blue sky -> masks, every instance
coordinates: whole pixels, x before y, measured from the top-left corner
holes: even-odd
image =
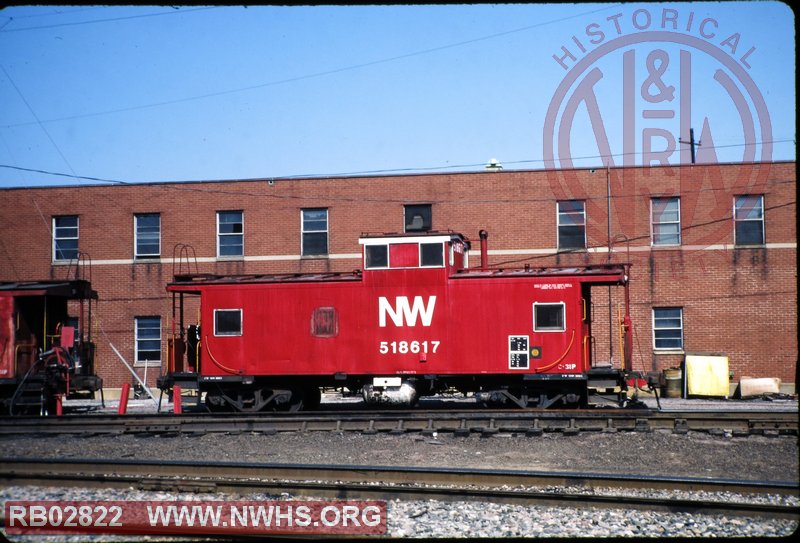
[[[583,167],[646,163],[646,145],[673,164],[688,158],[668,146],[688,149],[681,129],[691,125],[699,142],[697,161],[788,160],[796,158],[795,50],[794,13],[780,2],[553,4],[257,7],[73,6],[13,6],[0,12],[0,187],[97,183],[96,179],[131,182],[237,179],[339,174],[474,171],[495,157],[508,169],[533,169],[570,164]],[[565,110],[590,72],[599,78],[591,91],[599,106],[593,117],[588,101],[577,101],[571,117]],[[644,117],[644,110],[671,110],[674,117]],[[597,119],[608,142],[608,157],[599,142]],[[628,129],[622,124],[626,110],[637,119]],[[552,146],[561,137],[569,146]],[[555,122],[548,131],[548,113]]]

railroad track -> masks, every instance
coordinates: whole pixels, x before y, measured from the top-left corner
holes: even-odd
[[[545,432],[557,432],[567,435],[588,431],[612,433],[622,431],[646,432],[653,431],[727,433],[735,437],[754,435],[798,435],[798,414],[796,410],[760,412],[746,411],[669,411],[608,409],[580,411],[534,410],[438,410],[312,412],[247,415],[188,414],[70,415],[59,417],[0,417],[0,436],[28,434],[150,434],[261,433],[323,431],[373,433],[383,432],[398,434],[416,431],[428,436],[438,432],[462,436],[477,434],[488,436],[499,433],[510,433],[535,437]]]
[[[628,508],[661,511],[800,519],[797,506],[701,499],[652,497],[648,492],[627,494],[597,491],[603,488],[637,490],[703,491],[707,493],[728,492],[743,494],[798,496],[798,482],[727,480],[685,477],[628,476],[606,474],[446,468],[244,463],[75,459],[64,460],[7,458],[0,468],[0,482],[5,485],[21,485],[132,488],[148,491],[219,493],[237,495],[266,494],[345,499],[383,499],[501,502],[537,506]]]

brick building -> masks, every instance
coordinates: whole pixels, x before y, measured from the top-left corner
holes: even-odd
[[[172,308],[164,287],[177,271],[222,274],[345,271],[361,268],[359,234],[424,229],[459,231],[476,241],[479,229],[488,229],[490,266],[501,267],[573,265],[611,260],[632,262],[631,292],[634,327],[634,369],[654,372],[679,365],[685,352],[720,353],[729,356],[733,382],[744,376],[781,378],[785,390],[794,390],[797,369],[796,162],[720,164],[599,169],[511,171],[384,176],[281,179],[0,189],[0,281],[63,279],[81,273],[99,293],[93,337],[97,343],[97,371],[111,390],[133,379],[110,347],[111,343],[153,385],[164,361]],[[611,330],[620,300],[610,299],[613,319],[609,319],[607,299],[599,295],[595,304],[595,324],[597,358],[620,360],[616,329]],[[477,250],[472,252],[470,266],[478,264]]]

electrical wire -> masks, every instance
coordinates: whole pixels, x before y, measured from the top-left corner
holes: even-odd
[[[427,167],[411,167],[387,169],[363,170],[346,172],[311,174],[299,174],[283,176],[270,176],[229,180],[184,180],[156,181],[148,184],[180,184],[232,182],[267,181],[315,180],[355,176],[419,173],[442,171],[457,168],[484,168],[486,163],[473,163],[456,165]],[[77,175],[34,168],[29,168],[0,163],[0,168],[10,169],[39,174],[72,178],[79,180],[122,185],[142,185],[148,182],[134,182],[116,179]],[[767,142],[731,144],[712,147],[716,149],[793,142],[795,139],[781,139]],[[642,155],[642,152],[605,155],[597,155],[574,157],[573,160],[580,160],[597,159],[601,161],[611,158],[629,155]],[[268,197],[299,199],[307,198],[331,200],[335,202],[336,198],[278,196],[261,193],[249,194],[238,191],[230,194],[239,194]],[[504,164],[521,164],[546,163],[546,159],[527,159],[504,162]],[[191,189],[198,192],[211,192],[216,193],[225,192],[212,189]],[[682,164],[668,166],[673,167],[687,166]],[[697,166],[707,166],[710,164],[697,164]],[[486,202],[502,202],[497,200],[491,200]],[[457,170],[450,173],[464,173]],[[588,167],[571,169],[588,169]]]
[[[597,9],[531,25],[444,45],[370,61],[298,76],[230,89],[157,102],[76,115],[47,119],[41,121],[47,123],[92,117],[176,104],[242,92],[316,78],[393,62],[406,59],[425,55],[493,39],[589,15],[621,6],[621,4],[613,4]],[[4,128],[18,127],[33,124],[29,122],[3,125]],[[122,19],[108,19],[75,24],[84,24],[117,20]],[[194,8],[185,12],[212,8]],[[148,15],[150,16],[163,15],[168,13]],[[34,29],[34,28],[16,30],[17,31]],[[7,30],[3,32],[10,32],[15,30]],[[43,26],[36,29],[49,27]]]
[[[207,7],[185,8],[172,8],[176,11],[170,11],[155,13],[143,14],[119,17],[66,23],[58,23],[47,25],[9,29],[0,31],[0,33],[7,33],[31,31],[71,26],[76,26],[109,22],[113,22],[132,19],[146,18],[177,14],[181,14],[218,8],[222,6],[205,6]],[[8,17],[13,21],[16,17]],[[75,10],[68,13],[73,13],[80,10]]]
[[[47,137],[50,142],[56,150],[68,168],[72,173],[72,177],[75,178],[75,173],[70,163],[47,129],[45,127],[32,107],[14,81],[8,73],[3,65],[0,65],[0,68],[32,115],[41,129]]]

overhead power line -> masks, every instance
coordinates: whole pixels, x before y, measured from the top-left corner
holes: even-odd
[[[388,63],[459,47],[529,30],[611,9],[621,4],[607,6],[594,10],[522,27],[453,43],[389,57],[313,73],[246,86],[173,99],[88,113],[45,119],[40,122],[48,123],[79,119],[177,104],[204,99],[238,93],[274,86],[322,77]],[[25,126],[35,123],[27,122],[1,125],[5,128]],[[211,9],[209,8],[195,8],[199,9]],[[150,14],[154,16],[160,14]]]
[[[3,29],[0,33],[9,33],[48,29],[62,27],[111,22],[133,19],[146,18],[178,14],[182,14],[190,12],[216,9],[221,6],[205,6],[207,7],[185,8],[173,8],[173,11],[168,11],[156,13],[141,14],[128,16],[81,21],[66,23],[57,23],[53,24],[19,28]],[[15,17],[8,17],[13,21]]]
[[[453,174],[473,168],[484,168],[486,162],[442,166],[393,168],[344,172],[288,175],[284,176],[265,176],[235,179],[203,180],[159,180],[151,183],[168,184],[182,184],[202,182],[249,181],[265,180],[282,181],[373,175],[382,175],[435,172],[450,170]],[[1,168],[60,177],[66,177],[81,181],[89,181],[121,185],[142,185],[148,182],[135,182],[123,180],[98,177],[77,175],[34,168],[29,168],[5,164],[0,164]],[[769,142],[748,143],[708,146],[709,149],[717,149],[792,142],[796,141],[792,139],[782,139]],[[611,158],[642,154],[640,151],[629,153],[616,153],[609,155],[590,155],[578,157],[572,157],[572,160],[586,160],[595,159],[601,161]],[[543,164],[548,161],[544,159],[526,159],[513,161],[502,161],[506,165]],[[679,163],[672,166],[680,166]]]
[[[37,114],[14,81],[6,70],[4,66],[0,65],[0,68],[15,90],[37,123],[66,165],[73,173],[73,177],[75,177],[73,168],[68,160],[47,129],[40,120]]]

